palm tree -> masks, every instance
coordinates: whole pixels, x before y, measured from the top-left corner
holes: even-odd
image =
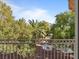
[[[31,20],[29,20],[29,22],[33,29],[33,33],[32,31],[33,35],[33,39],[37,39],[45,37],[46,34],[44,29],[40,28],[42,27],[38,25],[41,23],[39,22],[36,20],[37,21]]]

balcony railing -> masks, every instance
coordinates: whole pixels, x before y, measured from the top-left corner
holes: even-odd
[[[74,46],[75,40],[73,39],[43,39],[45,40],[42,39],[40,40],[24,41],[22,40],[16,41],[10,40],[6,41],[0,40],[0,59],[74,59]],[[32,47],[31,46],[35,48],[34,52],[32,51],[31,50],[34,50],[32,48],[27,47],[28,45],[28,43],[30,47]],[[30,48],[30,53],[29,51],[28,53],[29,50]]]

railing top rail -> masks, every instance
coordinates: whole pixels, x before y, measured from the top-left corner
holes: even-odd
[[[0,41],[13,41],[24,40],[76,40],[74,39],[0,39]]]
[[[75,39],[43,39],[45,40],[41,39],[36,40],[32,39],[34,40],[0,40],[0,44],[8,43],[13,44],[17,43],[16,44],[22,43],[20,44],[24,43],[22,44],[27,43],[32,43],[39,42],[39,43],[44,41],[48,41],[50,43],[74,43],[75,41]]]

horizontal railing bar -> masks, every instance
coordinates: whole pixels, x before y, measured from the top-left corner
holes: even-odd
[[[0,40],[0,44],[8,43],[9,44],[16,44],[14,43],[19,44],[20,44],[24,43],[22,44],[27,43],[33,43],[37,44],[37,43],[41,44],[42,42],[40,41],[48,41],[48,43],[55,44],[72,44],[76,41],[74,39],[70,40],[72,39],[65,39],[59,40],[61,39],[57,40],[59,39],[51,39],[49,40]]]
[[[32,40],[76,40],[74,39],[0,39],[0,41],[19,41],[20,40],[24,41],[27,40],[25,41]]]

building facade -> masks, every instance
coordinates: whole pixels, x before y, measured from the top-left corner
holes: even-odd
[[[73,0],[68,0],[69,4],[69,9],[74,12],[75,10],[75,1]]]

